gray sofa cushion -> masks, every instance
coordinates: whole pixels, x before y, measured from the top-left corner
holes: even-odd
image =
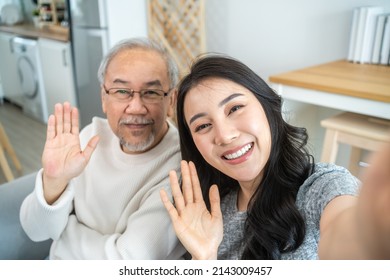
[[[35,184],[36,173],[31,173],[7,183],[0,185],[0,259],[5,260],[10,260],[23,259],[27,260],[38,259],[43,259],[48,258],[50,246],[52,241],[48,240],[43,242],[35,242],[31,241],[22,228],[20,223],[19,214],[21,203],[28,194],[32,192]]]

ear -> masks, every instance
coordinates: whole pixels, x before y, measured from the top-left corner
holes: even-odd
[[[173,88],[169,97],[169,105],[167,115],[170,118],[176,123],[176,110],[177,94],[178,92],[176,88]]]

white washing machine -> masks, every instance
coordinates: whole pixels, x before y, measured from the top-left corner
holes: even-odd
[[[40,63],[40,57],[37,40],[17,37],[12,40],[13,42],[14,52],[17,58],[17,69],[23,96],[23,112],[28,115],[44,123],[47,123],[48,115],[43,80]]]

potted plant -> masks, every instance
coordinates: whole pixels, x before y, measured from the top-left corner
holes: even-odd
[[[34,26],[39,27],[40,15],[40,10],[38,9],[33,9],[32,12],[32,18],[34,25]]]

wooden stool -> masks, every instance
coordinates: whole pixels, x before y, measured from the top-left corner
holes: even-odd
[[[339,143],[347,144],[351,146],[351,154],[348,168],[353,175],[358,176],[360,158],[362,150],[373,151],[377,151],[383,143],[390,143],[390,121],[388,120],[347,112],[329,118],[321,121],[321,125],[326,129],[325,138],[322,153],[321,161],[326,162],[335,163],[338,151]]]
[[[0,165],[4,173],[7,180],[8,181],[10,181],[14,179],[14,177],[6,157],[5,152],[7,152],[13,162],[15,167],[21,175],[22,168],[21,164],[18,159],[14,150],[11,145],[3,127],[1,123],[0,124]]]

